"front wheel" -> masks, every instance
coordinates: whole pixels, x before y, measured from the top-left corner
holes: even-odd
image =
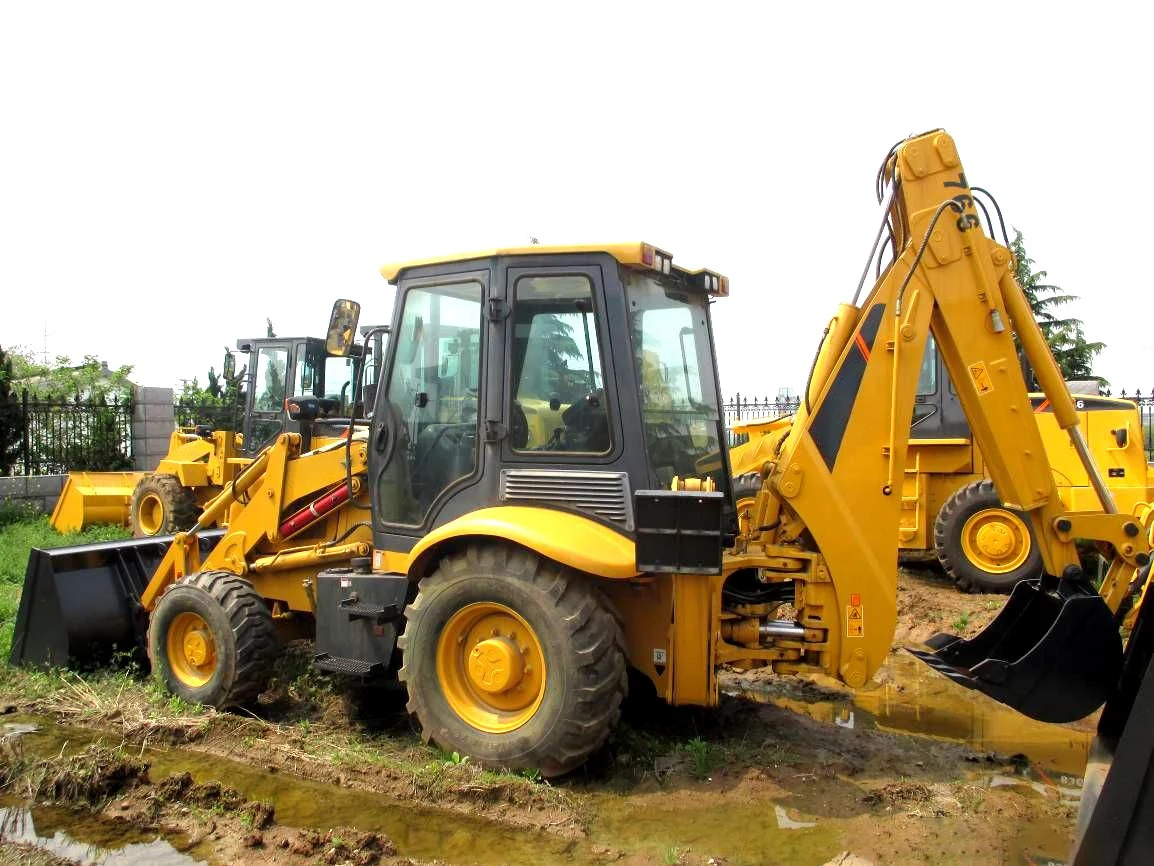
[[[267,687],[278,650],[278,643],[270,612],[264,600],[246,580],[228,571],[208,571],[187,576],[164,592],[149,618],[148,651],[154,673],[164,682],[169,691],[187,701],[222,708],[249,704]]]
[[[406,628],[399,640],[404,662],[399,674],[409,693],[408,709],[420,723],[424,738],[487,764],[513,769],[536,768],[545,776],[558,776],[582,764],[605,740],[617,720],[628,686],[621,628],[591,580],[525,550],[495,545],[476,545],[443,560],[435,572],[421,581],[416,599],[406,610]]]
[[[199,516],[199,509],[191,490],[183,486],[174,474],[150,474],[139,480],[131,496],[129,522],[134,537],[149,537],[172,534],[189,528],[195,524]]]
[[[1041,554],[1026,517],[1021,511],[1004,506],[991,481],[982,480],[962,487],[944,504],[935,522],[934,531],[935,552],[945,571],[963,591],[1008,593],[1021,580],[1038,576],[1043,568]]]

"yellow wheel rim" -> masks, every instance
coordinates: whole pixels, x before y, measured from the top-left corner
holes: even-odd
[[[165,507],[161,498],[154,493],[147,493],[139,500],[137,512],[137,523],[140,530],[147,535],[155,535],[160,533],[165,521]]]
[[[532,718],[539,708],[544,697],[547,673],[541,644],[534,631],[523,618],[506,605],[490,602],[478,602],[459,609],[446,623],[439,637],[436,652],[437,677],[450,708],[464,721],[475,729],[488,733],[506,733],[522,726]]]
[[[202,617],[192,612],[183,612],[174,617],[168,629],[166,639],[166,649],[168,664],[174,676],[185,686],[196,688],[204,685],[212,678],[217,666],[217,652],[210,627]]]
[[[964,554],[971,563],[986,572],[996,574],[1010,573],[1022,566],[1030,555],[1031,539],[1028,528],[1020,517],[1004,508],[989,508],[972,515],[963,525],[961,541]]]

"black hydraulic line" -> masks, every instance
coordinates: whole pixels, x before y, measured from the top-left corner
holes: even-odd
[[[996,199],[993,195],[983,188],[974,186],[970,188],[972,193],[979,193],[987,197],[994,208],[998,216],[1004,245],[1008,247],[1010,243],[1003,216],[999,205]],[[993,234],[991,227],[991,235]]]

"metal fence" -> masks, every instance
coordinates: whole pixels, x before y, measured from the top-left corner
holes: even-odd
[[[20,396],[20,418],[18,424],[22,432],[18,453],[12,471],[12,475],[45,475],[65,473],[71,471],[110,471],[129,470],[133,468],[132,441],[133,404],[130,399],[116,397],[100,398],[51,399],[34,396],[25,391]]]
[[[723,411],[731,447],[747,440],[747,435],[734,433],[732,428],[738,422],[767,417],[780,417],[796,412],[800,404],[800,398],[744,397],[738,394],[723,403]],[[1112,396],[1133,401],[1138,407],[1141,420],[1143,441],[1148,461],[1154,461],[1154,388],[1144,394],[1140,389],[1130,393],[1125,390],[1114,396],[1107,389],[1102,396]]]
[[[738,394],[722,403],[725,426],[728,433],[730,447],[741,444],[748,440],[748,435],[735,433],[732,428],[739,422],[752,420],[758,418],[774,418],[793,414],[799,408],[800,398],[770,397],[746,397]]]

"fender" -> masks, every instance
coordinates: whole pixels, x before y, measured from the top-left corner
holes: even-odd
[[[466,537],[493,537],[513,542],[576,570],[610,579],[627,579],[638,575],[634,541],[619,532],[583,516],[553,509],[523,506],[498,506],[477,510],[441,526],[424,536],[408,554],[385,553],[386,570],[413,573],[413,566],[428,558],[444,542]]]

